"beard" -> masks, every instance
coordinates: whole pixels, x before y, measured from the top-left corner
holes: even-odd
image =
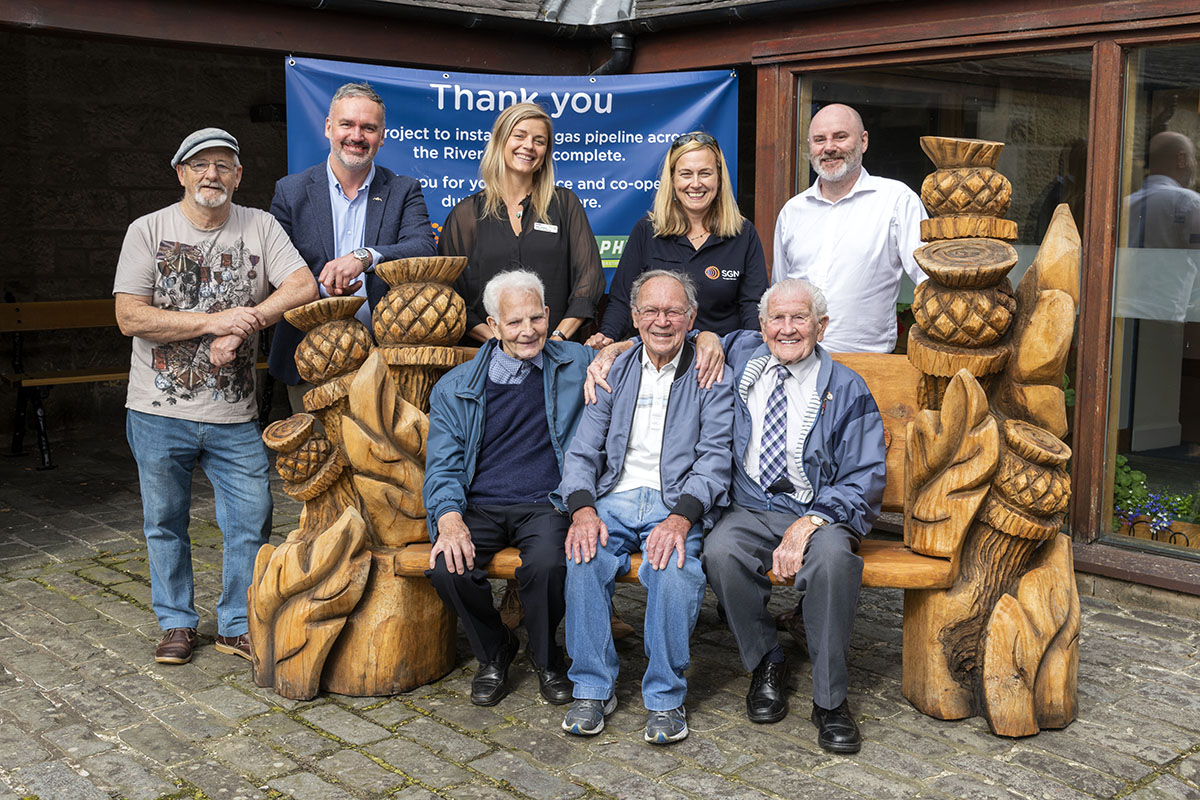
[[[375,153],[369,153],[361,155],[354,155],[347,152],[340,146],[332,149],[333,156],[346,170],[356,171],[368,167],[371,163]]]
[[[207,208],[219,208],[227,202],[228,198],[228,192],[222,187],[206,186],[198,186],[194,193],[194,200],[197,205]],[[205,192],[205,188],[218,190],[220,194],[214,195],[210,195]]]
[[[859,144],[853,150],[845,155],[838,166],[831,168],[824,167],[821,162],[824,154],[809,157],[814,170],[820,178],[833,182],[840,181],[861,165],[863,152]]]

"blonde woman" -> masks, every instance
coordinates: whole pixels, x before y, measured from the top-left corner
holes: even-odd
[[[438,246],[439,255],[467,256],[470,264],[454,286],[467,304],[467,338],[481,342],[493,337],[482,302],[482,288],[498,273],[515,268],[536,272],[545,285],[545,301],[550,313],[551,339],[567,340],[586,322],[595,318],[596,307],[604,291],[605,282],[595,238],[580,201],[572,191],[554,185],[552,121],[544,109],[533,103],[518,103],[507,108],[498,115],[479,167],[485,189],[459,202],[447,217]]]
[[[723,335],[738,329],[759,329],[757,302],[767,287],[767,271],[762,246],[754,226],[739,211],[724,158],[716,139],[707,133],[693,132],[676,137],[666,156],[652,210],[636,224],[627,241],[609,292],[609,299],[600,330],[586,344],[599,348],[632,334],[630,288],[638,275],[654,268],[687,273],[697,285],[700,302],[694,328]]]

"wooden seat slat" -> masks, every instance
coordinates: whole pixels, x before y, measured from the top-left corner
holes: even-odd
[[[901,541],[872,539],[866,539],[861,542],[859,553],[864,559],[863,586],[901,588],[945,588],[950,586],[952,581],[950,560],[919,555],[906,548]],[[422,576],[427,568],[432,545],[427,543],[415,543],[398,550],[395,557],[395,575]],[[488,567],[489,577],[501,579],[513,578],[515,570],[521,563],[518,549],[510,547],[501,550],[493,558]],[[619,582],[636,583],[642,555],[638,553],[631,556],[631,569],[617,578]],[[772,582],[778,585],[791,585],[791,581],[781,581],[772,576]]]
[[[116,327],[115,302],[111,297],[110,299],[0,303],[0,332],[37,331],[99,327]]]

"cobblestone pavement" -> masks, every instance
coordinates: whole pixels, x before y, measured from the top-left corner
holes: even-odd
[[[1195,619],[1084,598],[1079,673],[1080,718],[1068,728],[1017,741],[993,737],[979,719],[942,723],[918,713],[900,697],[900,591],[864,590],[852,645],[851,700],[867,742],[856,757],[838,757],[819,750],[808,716],[810,676],[796,645],[784,634],[792,660],[793,712],[779,725],[752,726],[743,715],[748,680],[709,593],[693,640],[688,740],[665,748],[644,744],[638,686],[644,659],[637,636],[621,642],[620,706],[602,735],[585,741],[568,736],[559,729],[563,709],[543,703],[524,655],[513,669],[515,691],[492,710],[474,707],[467,700],[474,663],[461,636],[456,669],[437,683],[397,697],[361,698],[327,695],[299,704],[252,685],[247,662],[215,652],[213,607],[219,589],[220,543],[208,484],[199,478],[192,524],[202,647],[188,666],[157,666],[151,653],[159,632],[152,612],[135,470],[120,428],[57,444],[55,472],[36,472],[33,457],[0,460],[0,799],[83,800],[168,798],[342,800],[346,798],[665,798],[1111,798],[1200,798],[1200,627]],[[616,598],[624,618],[636,624],[643,606],[640,590],[625,585]],[[299,506],[277,492],[276,536],[294,525]],[[772,604],[783,610],[795,595],[778,590]]]

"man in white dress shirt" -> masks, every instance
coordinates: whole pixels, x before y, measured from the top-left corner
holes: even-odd
[[[918,196],[902,182],[870,175],[861,164],[869,143],[860,114],[848,106],[836,104],[823,107],[811,120],[808,139],[811,163],[818,177],[814,185],[785,203],[775,225],[773,283],[788,278],[802,278],[821,286],[828,300],[830,321],[822,344],[832,352],[892,352],[897,341],[896,304],[903,272],[918,284],[926,278],[911,253],[920,245],[920,221],[928,216]]]

